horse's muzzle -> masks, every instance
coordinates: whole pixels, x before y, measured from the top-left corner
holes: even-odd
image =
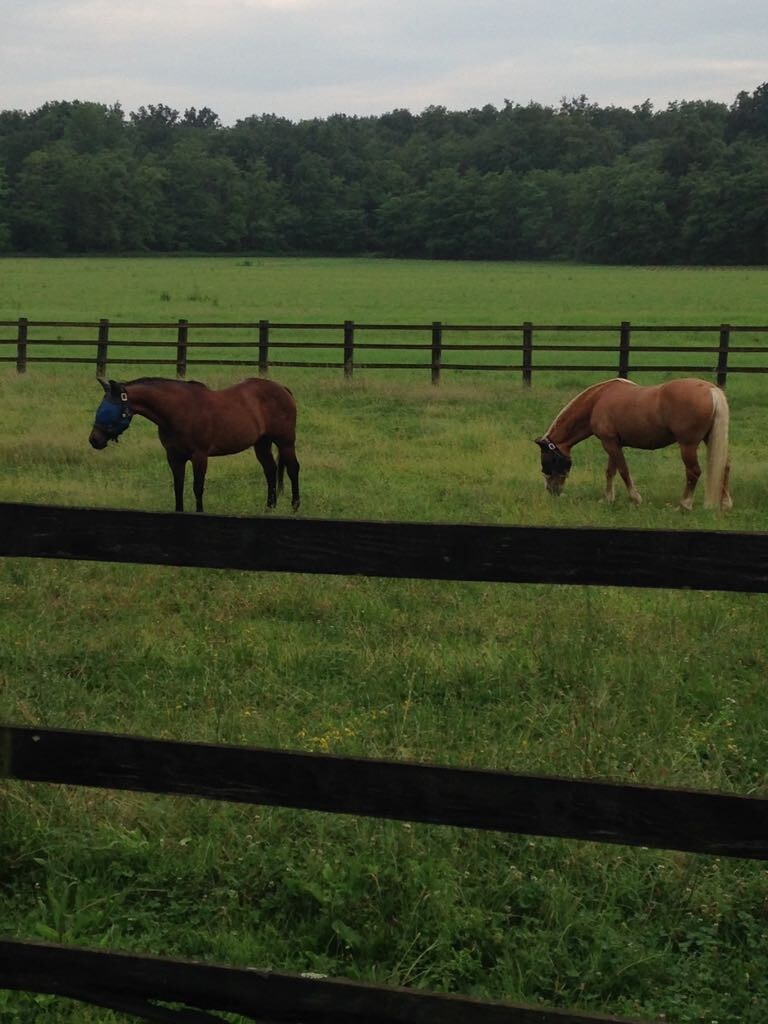
[[[103,450],[107,445],[108,439],[104,433],[96,428],[94,428],[89,435],[89,442],[92,447],[97,450]]]
[[[546,486],[548,493],[554,496],[560,496],[564,488],[566,477],[565,475],[557,475],[553,474],[546,477]]]

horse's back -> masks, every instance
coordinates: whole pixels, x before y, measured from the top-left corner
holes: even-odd
[[[274,382],[260,378],[251,378],[225,388],[208,391],[205,403],[200,405],[196,426],[196,446],[207,450],[210,455],[231,454],[253,446],[264,437],[278,444],[293,444],[295,440],[296,418],[296,404],[289,390]]]
[[[228,392],[236,393],[239,399],[259,423],[261,432],[276,437],[293,435],[295,431],[297,408],[295,398],[289,389],[279,383],[263,378],[248,378],[221,392],[222,395]]]
[[[279,383],[263,378],[249,378],[241,382],[240,386],[248,397],[263,404],[272,409],[296,416],[296,401],[291,391]]]
[[[675,434],[676,439],[699,440],[708,432],[714,416],[715,408],[714,395],[717,387],[710,382],[697,378],[677,378],[659,386],[660,398],[660,405],[663,417]]]
[[[212,392],[216,397],[218,401],[233,407],[239,404],[250,406],[257,405],[261,407],[296,411],[296,403],[291,391],[286,387],[275,382],[264,378],[247,378],[233,385]]]
[[[628,386],[629,382],[617,380],[609,383],[596,402],[593,412],[593,429],[598,436],[614,434],[625,446],[641,448],[659,448],[676,441],[699,441],[709,431],[714,413],[712,393],[714,385],[699,378],[677,378],[659,385],[645,386]]]
[[[702,408],[711,407],[712,401],[712,393],[716,386],[710,382],[699,378],[675,378],[657,386],[660,393],[668,403],[678,406],[687,406],[697,405]]]

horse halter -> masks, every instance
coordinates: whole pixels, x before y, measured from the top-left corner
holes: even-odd
[[[546,465],[542,462],[542,471],[546,476],[557,475],[566,475],[570,470],[572,466],[572,459],[560,450],[557,445],[545,436],[538,441],[543,454],[548,454],[549,458]]]
[[[105,395],[96,411],[94,427],[106,435],[108,439],[117,442],[118,438],[129,426],[133,415],[129,405],[127,393],[122,385],[116,385],[119,389],[119,401],[110,395]]]

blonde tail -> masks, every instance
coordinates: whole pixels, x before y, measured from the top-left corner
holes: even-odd
[[[707,440],[707,460],[705,498],[705,507],[720,508],[723,495],[726,468],[729,454],[729,408],[724,392],[719,388],[712,388],[712,395],[714,410],[713,422]]]

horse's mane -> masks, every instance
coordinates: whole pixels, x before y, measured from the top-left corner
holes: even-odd
[[[560,418],[576,403],[584,396],[591,392],[618,381],[636,386],[635,382],[622,378],[611,378],[611,379],[599,382],[586,388],[580,392],[565,405],[556,416],[543,436],[547,436],[553,429]]]
[[[141,377],[125,383],[128,384],[144,384],[142,385],[178,386],[187,387],[191,386],[210,390],[207,385],[201,382],[192,380],[179,380],[170,378],[154,377]]]

